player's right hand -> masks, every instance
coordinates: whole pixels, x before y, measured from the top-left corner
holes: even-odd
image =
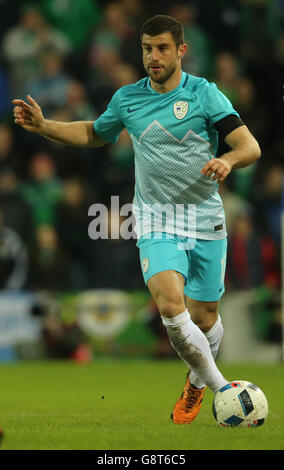
[[[13,104],[15,105],[14,110],[14,122],[22,127],[26,130],[30,132],[35,132],[40,133],[43,127],[44,121],[45,121],[40,107],[36,101],[29,95],[26,97],[30,104],[28,104],[24,101],[20,99],[14,99]]]

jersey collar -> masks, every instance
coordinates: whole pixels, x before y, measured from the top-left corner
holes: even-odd
[[[180,82],[178,86],[172,90],[168,92],[164,93],[160,93],[155,90],[151,87],[150,81],[150,77],[148,77],[147,82],[147,89],[152,93],[163,96],[165,95],[170,96],[168,95],[172,94],[178,90],[176,89],[183,87],[188,80],[188,74],[183,71],[182,70]]]

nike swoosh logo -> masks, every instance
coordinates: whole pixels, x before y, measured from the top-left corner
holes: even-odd
[[[138,108],[132,108],[132,109],[128,107],[127,112],[129,113],[142,109],[140,107]]]

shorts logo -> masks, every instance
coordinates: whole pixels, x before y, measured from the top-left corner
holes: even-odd
[[[149,260],[148,258],[144,258],[142,261],[142,267],[144,272],[146,273],[149,267]]]
[[[173,109],[175,117],[180,120],[184,118],[186,115],[188,111],[188,103],[184,101],[179,101],[175,103],[174,104]]]

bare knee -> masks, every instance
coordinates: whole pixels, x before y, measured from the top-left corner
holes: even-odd
[[[216,322],[218,317],[218,313],[214,312],[209,312],[207,311],[202,314],[197,322],[195,322],[196,324],[201,330],[204,333],[208,332],[214,325]]]
[[[148,287],[161,315],[168,318],[173,317],[185,311],[186,310],[184,295],[184,279],[182,275],[174,271],[165,271],[153,276],[148,282]]]
[[[155,301],[159,311],[162,316],[167,317],[172,317],[184,312],[186,308],[183,297],[179,292],[173,292],[173,291],[166,294],[161,294],[156,296]]]
[[[163,299],[163,300],[160,305],[159,310],[160,314],[165,317],[173,317],[185,311],[185,307],[183,303],[178,301],[179,300],[175,301],[167,299]]]
[[[187,304],[191,317],[192,321],[205,333],[209,331],[213,327],[216,322],[218,317],[219,307],[219,302],[199,302],[201,303],[196,303],[189,305]]]

